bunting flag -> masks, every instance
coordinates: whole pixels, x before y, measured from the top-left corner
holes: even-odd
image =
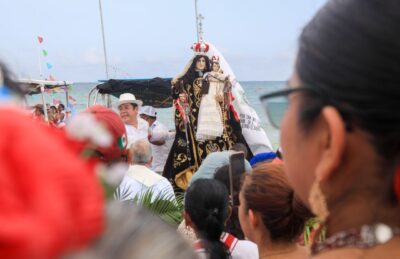
[[[61,104],[61,101],[56,99],[53,99],[53,104],[56,105]]]
[[[45,57],[49,54],[48,53],[47,51],[43,49],[42,52],[43,52],[43,56]]]
[[[50,63],[46,63],[48,69],[51,69],[53,67]]]
[[[69,94],[68,99],[71,101],[76,102],[76,99],[74,98],[70,95]]]
[[[56,81],[55,77],[54,77],[51,75],[49,75],[49,80],[52,81]]]
[[[43,41],[43,37],[39,36],[37,38],[39,43],[41,44]]]

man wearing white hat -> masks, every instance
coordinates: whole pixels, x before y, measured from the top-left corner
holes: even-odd
[[[147,139],[148,137],[149,124],[144,120],[138,117],[138,113],[139,107],[144,103],[140,100],[137,100],[133,94],[129,93],[125,93],[120,95],[118,103],[118,108],[120,116],[125,125],[126,130],[127,134],[128,148],[132,144],[141,139]]]
[[[169,133],[168,128],[161,123],[162,122],[157,121],[157,113],[155,109],[151,106],[144,106],[139,110],[140,117],[148,122],[149,126],[149,141],[152,145],[152,156],[153,154],[152,170],[160,174],[162,174],[167,157],[169,153],[170,146],[167,141],[169,137]]]

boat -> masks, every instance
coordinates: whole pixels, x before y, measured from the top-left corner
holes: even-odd
[[[172,78],[164,78],[157,77],[150,79],[113,79],[107,80],[95,86],[89,93],[87,107],[91,106],[96,104],[98,99],[99,94],[104,95],[109,95],[113,96],[117,98],[123,93],[130,93],[134,94],[136,98],[144,101],[146,105],[150,105],[156,108],[168,108],[172,106],[171,87],[171,82]]]
[[[25,95],[30,95],[41,94],[42,103],[43,107],[46,107],[46,95],[45,93],[49,90],[53,90],[59,88],[63,89],[65,91],[66,107],[69,107],[69,95],[68,88],[73,85],[73,82],[69,81],[55,81],[43,80],[23,79],[19,79],[18,81],[21,85],[25,91]],[[44,111],[45,119],[47,123],[48,121],[48,116],[47,109],[43,109]],[[25,98],[25,103],[27,103],[26,99]]]

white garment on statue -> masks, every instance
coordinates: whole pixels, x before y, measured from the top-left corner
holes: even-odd
[[[162,172],[164,168],[165,163],[169,153],[170,147],[169,143],[167,142],[169,137],[169,133],[168,128],[158,121],[155,121],[149,128],[149,132],[151,136],[150,141],[164,141],[166,142],[162,145],[155,145],[153,144],[151,145],[152,151],[153,160],[152,165],[152,170],[158,173]]]
[[[128,148],[134,143],[139,140],[144,139],[148,139],[148,129],[149,127],[148,122],[138,117],[138,126],[136,129],[135,127],[131,125],[125,124],[125,126],[127,134]]]
[[[197,125],[196,139],[199,141],[202,141],[210,139],[214,139],[223,135],[223,124],[221,107],[216,98],[217,95],[223,95],[224,82],[225,78],[221,73],[215,72],[211,72],[206,75],[208,79],[209,85],[209,89],[208,94],[203,95],[201,101],[199,109],[199,117]]]
[[[160,175],[156,173],[147,167],[143,165],[132,165],[124,177],[119,187],[120,197],[116,197],[120,200],[130,200],[135,198],[135,196],[140,197],[145,193],[150,190],[151,190],[153,194],[152,198],[153,200],[159,195],[166,195],[174,200],[175,198],[173,189],[171,183],[167,179]]]

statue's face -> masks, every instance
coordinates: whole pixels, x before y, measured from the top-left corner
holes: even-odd
[[[217,63],[213,63],[212,66],[212,71],[217,72],[219,71],[220,67],[221,66]]]
[[[201,57],[196,63],[196,69],[202,71],[206,68],[206,61],[204,57]]]

